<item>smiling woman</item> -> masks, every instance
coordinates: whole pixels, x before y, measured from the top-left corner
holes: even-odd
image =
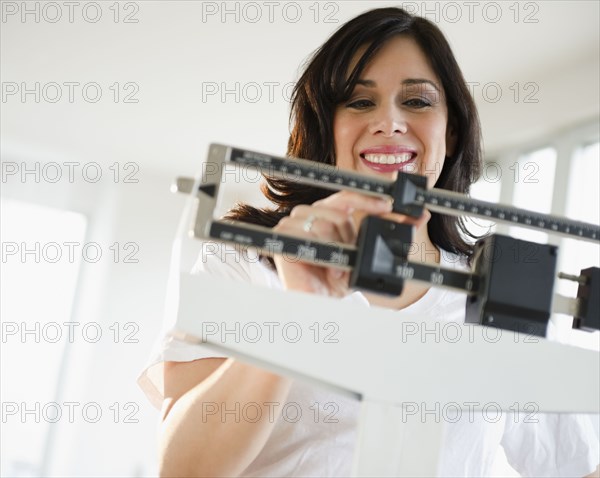
[[[334,128],[336,165],[343,169],[354,170],[363,174],[386,173],[389,179],[395,179],[395,172],[404,171],[428,176],[429,187],[433,186],[439,177],[447,151],[447,140],[452,138],[447,128],[448,114],[445,97],[438,78],[417,43],[411,37],[399,36],[385,44],[375,58],[365,69],[350,98],[338,106],[335,113]]]
[[[481,138],[477,113],[467,85],[445,38],[435,24],[395,7],[366,12],[341,27],[315,54],[295,87],[292,103],[292,127],[287,154],[372,176],[393,179],[399,171],[417,172],[428,177],[429,185],[466,194],[481,172]],[[160,463],[162,476],[349,476],[356,433],[358,402],[241,363],[199,346],[190,346],[168,336],[152,365],[163,368],[164,390],[148,370],[139,381],[153,400],[163,405],[163,421],[160,436]],[[347,191],[334,193],[280,179],[268,178],[264,193],[277,207],[261,210],[244,204],[229,212],[226,217],[271,227],[276,231],[328,242],[355,244],[360,222],[367,214],[415,225],[414,243],[408,258],[456,269],[466,269],[474,249],[462,220],[427,212],[416,220],[392,212],[390,202]],[[520,416],[505,416],[492,422],[472,415],[448,424],[439,472],[441,476],[490,476],[496,451],[502,445],[512,466],[527,476],[584,476],[595,470],[599,461],[598,441],[588,416],[548,414],[539,416],[534,424]],[[356,307],[382,306],[396,310],[400,321],[405,313],[419,314],[437,321],[465,322],[465,294],[407,285],[400,297],[387,298],[350,291],[347,273],[291,261],[235,255],[235,251],[221,248],[221,256],[200,259],[195,270],[264,286],[333,296],[356,303]],[[273,418],[273,404],[285,410],[293,403],[303,418],[293,419],[285,412]],[[242,421],[231,416],[231,410],[246,410],[251,404],[256,413]],[[317,420],[315,416],[331,416],[329,404],[333,404],[335,421]]]

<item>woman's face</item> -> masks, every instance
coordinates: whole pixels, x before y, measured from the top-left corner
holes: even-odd
[[[419,46],[412,38],[400,36],[387,42],[364,70],[350,99],[336,108],[334,119],[334,133],[336,164],[342,169],[351,170],[367,175],[375,175],[394,180],[398,171],[428,176],[428,187],[432,187],[440,175],[446,154],[450,154],[450,136],[447,129],[448,115],[446,103],[441,83],[432,69]],[[359,58],[357,53],[351,68]]]

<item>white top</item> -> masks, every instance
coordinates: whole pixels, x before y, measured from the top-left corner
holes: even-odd
[[[600,461],[599,442],[591,419],[588,415],[536,413],[532,416],[508,413],[498,417],[495,413],[465,413],[454,423],[449,423],[446,429],[440,467],[440,476],[489,476],[499,447],[503,446],[509,464],[524,476],[582,477],[592,472]],[[292,385],[286,404],[273,406],[274,429],[264,448],[241,476],[246,477],[270,476],[337,477],[350,475],[356,435],[359,402],[296,380]],[[276,273],[252,251],[238,253],[233,246],[205,242],[193,272],[212,274],[265,287],[281,289],[282,285]],[[148,366],[139,377],[138,383],[157,408],[161,406],[163,395],[162,361],[183,361],[222,356],[203,345],[193,345],[178,340],[165,333],[160,339]],[[466,296],[462,293],[432,287],[423,298],[398,313],[400,318],[403,313],[425,315],[443,321],[464,322]],[[440,265],[445,268],[466,269],[467,265],[455,255],[442,251]],[[361,307],[369,307],[367,300],[359,291],[341,300],[351,300]],[[256,409],[249,407],[238,411],[241,418],[255,418]]]

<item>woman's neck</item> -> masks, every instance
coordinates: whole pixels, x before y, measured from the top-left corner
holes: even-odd
[[[412,245],[408,255],[408,260],[412,262],[435,264],[440,264],[440,250],[432,242],[428,234],[427,225],[424,225],[420,228],[416,229]]]

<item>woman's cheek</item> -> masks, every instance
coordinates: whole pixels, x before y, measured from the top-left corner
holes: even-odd
[[[427,177],[427,188],[432,189],[440,176],[442,171],[445,159],[445,149],[442,145],[435,151],[433,151],[427,161],[422,165],[423,169],[421,174]]]

